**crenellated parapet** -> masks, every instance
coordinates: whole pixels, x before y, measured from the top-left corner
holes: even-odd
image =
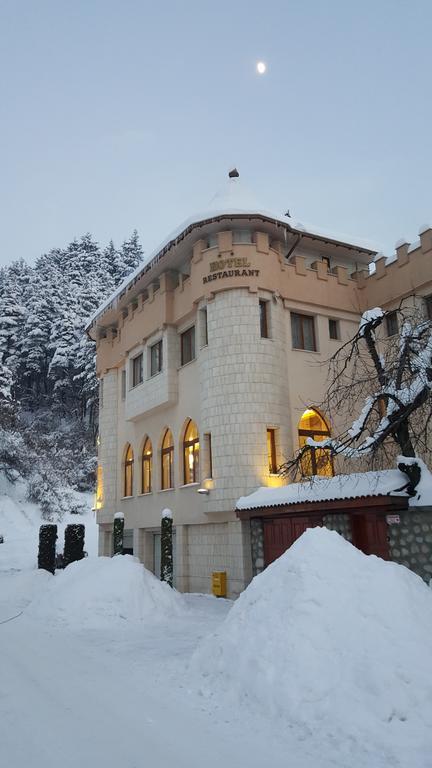
[[[374,306],[390,306],[398,304],[403,297],[415,294],[427,296],[432,293],[432,227],[426,226],[420,229],[419,239],[412,243],[400,239],[396,244],[395,253],[391,257],[379,256],[374,262],[375,270],[370,274],[364,270],[356,276],[361,295],[362,309]]]

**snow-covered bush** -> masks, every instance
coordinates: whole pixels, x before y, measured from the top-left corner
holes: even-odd
[[[39,534],[38,567],[38,568],[48,571],[54,574],[55,570],[57,527],[55,524],[48,524],[40,526]]]
[[[63,567],[67,567],[70,563],[84,559],[84,550],[85,528],[84,524],[70,524],[66,526],[65,533],[64,548],[63,563]]]

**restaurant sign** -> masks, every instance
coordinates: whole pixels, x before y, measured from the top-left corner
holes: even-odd
[[[217,261],[211,262],[209,268],[210,274],[203,277],[203,284],[216,280],[231,277],[259,277],[259,270],[250,268],[251,264],[246,257],[233,257],[231,258],[221,259]]]

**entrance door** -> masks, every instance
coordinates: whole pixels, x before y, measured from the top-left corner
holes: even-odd
[[[366,514],[362,515],[353,515],[352,520],[352,528],[353,544],[367,555],[373,554],[378,556],[385,560],[389,560],[388,527],[385,517],[378,516],[375,514]]]
[[[322,518],[315,516],[302,516],[298,517],[292,517],[269,519],[263,521],[264,535],[264,553],[265,567],[279,557],[303,534],[306,529],[322,525]]]

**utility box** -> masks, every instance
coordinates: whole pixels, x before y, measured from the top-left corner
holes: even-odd
[[[227,576],[226,572],[212,572],[212,594],[218,597],[226,597],[227,593]]]

